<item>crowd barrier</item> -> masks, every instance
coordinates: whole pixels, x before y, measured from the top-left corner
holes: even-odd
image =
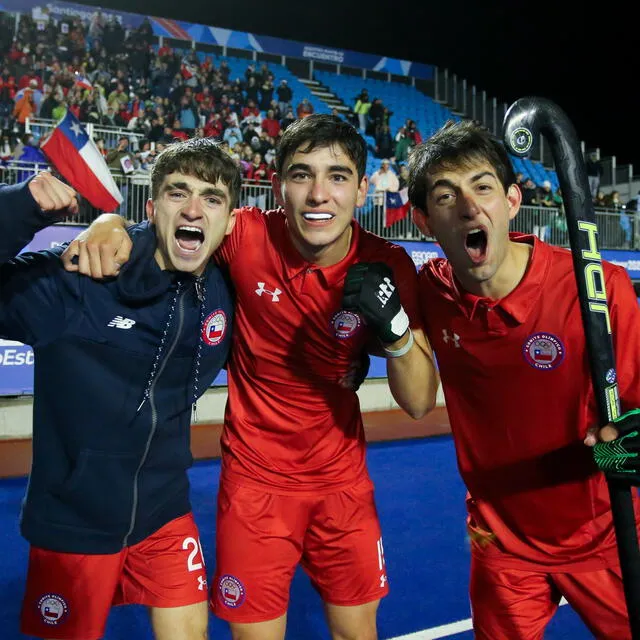
[[[363,228],[389,240],[427,240],[414,225],[409,215],[387,227],[386,200],[378,194],[368,193],[364,206],[356,210],[356,218]],[[635,212],[596,210],[600,247],[604,249],[640,249],[640,214]],[[565,218],[562,209],[524,205],[510,227],[514,230],[534,234],[552,244],[559,246],[568,246],[568,237]],[[149,172],[136,171],[126,175],[119,172],[111,172],[124,200],[116,212],[131,221],[138,222],[146,218],[145,205],[150,193]],[[250,205],[266,209],[277,207],[270,183],[254,183],[244,182],[241,187],[240,206]],[[47,166],[30,163],[15,163],[0,166],[0,181],[11,184],[24,180]],[[68,222],[75,224],[89,224],[100,212],[83,200],[78,215]]]

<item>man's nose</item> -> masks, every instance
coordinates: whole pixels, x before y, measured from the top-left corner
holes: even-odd
[[[181,210],[181,214],[186,217],[190,219],[194,219],[198,218],[202,215],[201,210],[200,204],[198,198],[193,197],[189,197]]]
[[[325,181],[317,179],[313,181],[308,194],[308,201],[315,203],[321,203],[327,201],[327,186]]]
[[[480,209],[477,202],[475,195],[472,193],[461,193],[458,198],[458,201],[460,205],[460,212],[463,217],[469,218],[473,218],[479,213]]]

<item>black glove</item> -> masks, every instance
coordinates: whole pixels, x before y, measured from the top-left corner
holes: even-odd
[[[384,343],[388,344],[397,341],[405,334],[409,327],[409,319],[401,304],[399,294],[393,279],[393,273],[390,267],[383,263],[358,263],[350,267],[346,276],[343,294],[343,309],[360,313],[376,333],[377,337]]]
[[[612,422],[619,431],[619,435],[614,441],[597,443],[593,448],[593,453],[596,464],[609,478],[626,481],[634,485],[640,485],[640,409],[635,409],[624,414]]]

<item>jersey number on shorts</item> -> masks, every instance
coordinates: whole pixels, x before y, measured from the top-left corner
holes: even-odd
[[[386,570],[385,566],[386,564],[384,556],[384,552],[382,540],[381,536],[377,541],[378,565],[379,571],[381,572],[379,578],[380,582],[379,584],[380,588],[384,588],[386,583],[388,579],[386,575]]]
[[[191,549],[187,562],[188,570],[189,572],[196,571],[203,569],[203,562],[198,562],[196,559],[199,552],[201,561],[203,561],[203,555],[200,540],[192,537],[188,537],[183,540],[182,549],[184,550]]]

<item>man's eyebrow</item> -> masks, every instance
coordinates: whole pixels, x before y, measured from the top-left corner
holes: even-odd
[[[298,170],[305,171],[309,173],[313,173],[313,169],[309,164],[303,163],[295,163],[288,166],[286,172],[291,173]],[[345,165],[341,165],[331,165],[327,168],[329,172],[336,172],[347,173],[353,175],[353,170],[349,166]]]
[[[216,187],[207,187],[197,193],[202,196],[208,196],[213,195],[227,200],[227,195],[223,190]],[[193,193],[193,189],[185,182],[174,182],[172,183],[168,183],[165,187],[165,191],[169,191],[175,189],[183,190],[191,194]]]
[[[441,186],[444,187],[448,187],[454,190],[458,187],[451,181],[445,178],[440,178],[433,183],[428,190],[430,192],[436,188]],[[482,171],[474,175],[470,180],[472,182],[476,182],[487,176],[497,178],[493,172],[486,170],[487,171]]]
[[[455,190],[456,186],[454,183],[449,180],[444,178],[440,178],[432,183],[428,190],[430,192],[434,190],[438,187],[448,187]]]
[[[219,197],[223,199],[227,199],[227,195],[224,190],[214,187],[208,187],[199,192],[201,196],[209,196],[211,195]]]
[[[302,171],[311,172],[311,168],[310,165],[303,163],[293,163],[288,166],[286,170],[286,173],[290,173],[296,171]]]
[[[471,178],[471,182],[476,182],[483,178],[487,176],[491,177],[496,178],[496,176],[494,172],[487,170],[483,171],[482,171],[475,175]]]
[[[185,182],[172,182],[166,184],[164,190],[168,191],[176,189],[183,190],[191,193],[192,191],[191,187]]]
[[[353,171],[349,166],[345,165],[332,165],[328,168],[330,172],[334,172],[349,173],[347,174],[353,175]]]

